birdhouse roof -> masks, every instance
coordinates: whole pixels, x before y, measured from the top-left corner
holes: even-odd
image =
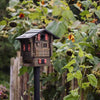
[[[16,38],[18,40],[23,39],[27,39],[31,38],[40,33],[40,34],[44,32],[45,33],[52,35],[54,38],[54,39],[58,39],[60,38],[54,35],[54,34],[49,31],[45,29],[30,29],[30,30],[21,35]]]

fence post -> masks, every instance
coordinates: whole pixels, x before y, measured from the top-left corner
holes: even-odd
[[[13,77],[10,77],[10,100],[14,100],[14,91],[13,93],[14,89],[14,86],[12,85],[14,85],[13,81]],[[11,62],[10,71],[10,76],[13,76],[13,69],[14,61],[14,57],[10,59],[12,60],[9,62]]]

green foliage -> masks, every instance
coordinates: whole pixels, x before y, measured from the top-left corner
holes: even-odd
[[[96,10],[95,13],[100,19],[100,10]]]
[[[85,89],[89,87],[90,83],[91,82],[85,82],[83,83],[82,84],[82,88]]]
[[[78,80],[82,79],[82,74],[80,70],[78,70],[75,74],[75,78],[79,79]]]
[[[98,2],[90,0],[70,1],[66,3],[65,1],[61,0],[46,1],[44,6],[41,2],[40,0],[39,6],[37,6],[33,4],[33,0],[25,0],[21,2],[15,0],[11,0],[10,3],[10,7],[7,9],[9,13],[12,17],[10,18],[5,18],[5,21],[0,22],[0,35],[9,39],[10,44],[13,44],[13,46],[17,51],[19,48],[19,43],[15,38],[31,28],[37,29],[38,28],[45,28],[47,29],[56,35],[60,37],[60,39],[53,42],[54,50],[54,52],[52,58],[53,65],[55,69],[56,72],[48,75],[47,76],[44,72],[41,77],[42,83],[42,85],[46,85],[48,83],[47,89],[43,90],[45,100],[61,100],[60,94],[61,95],[64,91],[65,85],[61,87],[61,82],[63,74],[68,70],[67,75],[67,82],[71,81],[75,78],[78,82],[79,89],[71,90],[69,95],[65,96],[63,100],[79,100],[81,96],[82,92],[82,90],[86,90],[91,87],[96,87],[98,82],[97,83],[98,78],[97,78],[93,75],[92,70],[96,68],[97,69],[99,70],[96,65],[100,62],[100,36],[99,31],[100,26],[98,23],[100,19],[99,9]],[[27,71],[30,75],[30,79],[28,83],[31,84],[33,83],[33,69],[25,67],[20,68],[20,74],[18,75],[23,75]],[[14,22],[18,25],[14,26],[11,26],[10,22]],[[20,16],[21,12],[22,14],[23,12],[24,16],[22,19]],[[76,10],[76,12],[71,8],[73,5]],[[68,55],[68,52],[72,54]],[[3,49],[0,51],[3,52]],[[52,89],[51,93],[50,89]],[[72,37],[69,36],[72,35]],[[7,58],[2,58],[5,59]]]
[[[97,81],[96,77],[92,74],[90,74],[89,76],[88,74],[88,79],[91,85],[96,87],[97,85]]]
[[[67,24],[65,22],[59,21],[61,22],[54,21],[52,22],[45,28],[56,35],[60,37],[64,35],[66,32],[67,28]]]
[[[74,78],[74,74],[72,73],[68,73],[67,76],[67,80],[68,82],[72,80]]]
[[[7,16],[6,7],[8,6],[9,0],[2,0],[0,3],[1,7],[0,5],[0,14],[1,12],[0,17],[0,22],[3,18],[3,17]]]
[[[10,44],[7,38],[1,37],[0,38],[0,68],[6,71],[9,69],[10,63],[10,58],[15,55],[15,52],[13,47],[12,44]],[[8,52],[9,52],[9,53],[8,54]]]
[[[9,2],[9,6],[12,7],[16,6],[19,2],[19,0],[10,0]]]
[[[72,64],[76,63],[75,59],[74,59],[72,60],[68,63],[68,64],[63,67],[64,68],[69,68]]]
[[[79,96],[74,96],[71,94],[67,96],[65,96],[63,100],[79,100]]]
[[[19,76],[23,75],[24,74],[28,71],[28,67],[23,66],[20,70]]]

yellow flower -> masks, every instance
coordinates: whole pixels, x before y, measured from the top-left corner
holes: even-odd
[[[75,42],[75,39],[73,37],[72,42]]]
[[[81,10],[82,8],[82,4],[78,1],[76,4]]]
[[[74,37],[73,33],[72,35],[71,33],[68,37],[69,40],[72,40]]]
[[[83,6],[82,5],[79,1],[75,4],[79,7]]]
[[[46,3],[44,2],[46,1],[42,0],[41,3],[43,5]]]
[[[71,33],[68,37],[69,40],[72,40],[72,42],[75,42],[74,35],[72,34]]]

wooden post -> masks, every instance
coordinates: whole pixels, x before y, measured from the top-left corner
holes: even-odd
[[[22,64],[21,65],[22,61],[21,56],[20,57],[20,52],[17,52],[17,56],[18,57],[14,58],[15,57],[11,58],[10,75],[10,100],[21,100],[21,96],[24,100],[30,100],[29,97],[31,96],[27,95],[23,95],[24,91],[24,90],[28,90],[28,84],[27,83],[29,79],[28,76],[28,75],[26,72],[24,75],[20,76],[18,76],[19,72],[20,69]]]
[[[40,67],[34,67],[34,100],[40,100],[40,80],[39,82],[40,76]]]
[[[10,77],[10,100],[14,100],[14,91],[13,93],[14,89],[14,88],[13,84],[14,86],[13,77]],[[13,76],[13,68],[14,62],[14,58],[15,57],[11,58],[11,62],[10,71],[10,76]]]

